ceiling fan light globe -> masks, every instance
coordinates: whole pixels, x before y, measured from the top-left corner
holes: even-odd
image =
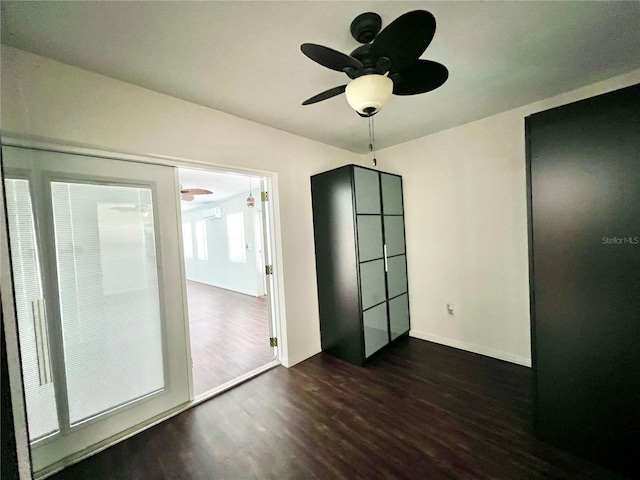
[[[345,91],[347,100],[349,104],[354,110],[362,115],[370,116],[376,113],[381,109],[391,96],[393,89],[393,81],[386,76],[377,74],[367,74],[359,77],[351,81],[347,86]]]

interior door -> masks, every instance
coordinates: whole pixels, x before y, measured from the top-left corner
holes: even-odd
[[[277,333],[274,321],[276,317],[275,310],[276,304],[273,266],[274,262],[270,245],[272,245],[272,238],[271,223],[269,215],[270,210],[265,203],[266,198],[268,198],[268,181],[263,177],[260,181],[261,197],[261,201],[262,207],[260,211],[261,218],[262,250],[263,265],[271,267],[271,273],[267,275],[265,269],[264,274],[264,286],[267,303],[267,319],[269,326],[270,338],[277,338]],[[278,356],[278,349],[277,342],[271,342],[272,353],[275,360]]]
[[[13,147],[3,147],[7,208],[28,423],[34,471],[46,471],[47,467],[88,448],[92,448],[190,400],[188,384],[190,372],[185,331],[178,223],[179,216],[174,169],[170,167]]]

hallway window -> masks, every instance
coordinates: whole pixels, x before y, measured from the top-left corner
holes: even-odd
[[[246,263],[244,217],[243,212],[237,212],[239,213],[227,214],[227,228],[228,246],[229,260],[235,262]]]
[[[182,227],[183,233],[183,242],[185,258],[189,259],[193,259],[193,246],[192,231],[191,222],[186,222],[188,223],[183,223]]]
[[[201,260],[208,260],[207,236],[205,219],[195,222],[196,245],[197,249],[197,258]]]

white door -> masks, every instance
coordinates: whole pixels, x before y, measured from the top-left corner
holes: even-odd
[[[262,257],[264,265],[269,267],[270,272],[264,276],[264,285],[267,301],[268,316],[270,337],[276,339],[278,334],[276,327],[275,320],[277,318],[276,309],[276,301],[277,301],[274,277],[274,263],[273,250],[269,247],[273,246],[270,214],[271,210],[265,203],[266,198],[268,198],[268,187],[269,183],[264,177],[261,181],[261,216],[262,226],[261,233],[263,238],[262,243],[263,250]],[[274,358],[278,358],[278,346],[272,342],[271,345]]]
[[[257,277],[259,294],[263,296],[267,294],[265,267],[266,266],[264,248],[263,221],[263,209],[261,208],[253,212],[253,223],[255,260]]]
[[[170,167],[12,147],[2,147],[11,250],[28,423],[35,472],[92,447],[189,401],[189,368],[183,306],[183,285],[180,264],[181,250],[178,229],[179,213],[174,169]]]

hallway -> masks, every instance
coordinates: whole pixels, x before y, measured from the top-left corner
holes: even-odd
[[[189,317],[195,396],[201,394],[273,360],[273,354],[269,342],[269,329],[266,297],[255,297],[187,280]]]

